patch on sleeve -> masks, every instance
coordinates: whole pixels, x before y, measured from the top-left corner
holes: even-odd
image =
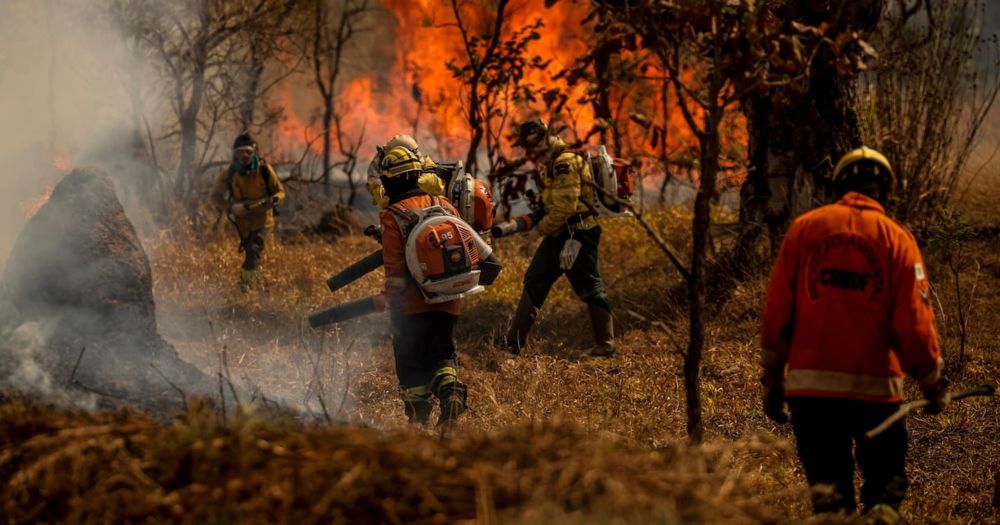
[[[565,175],[570,173],[571,168],[569,162],[564,162],[562,163],[558,163],[554,166],[553,171],[555,175]]]
[[[915,278],[917,282],[917,286],[921,299],[926,305],[930,305],[930,300],[929,287],[924,269],[922,263],[915,263],[914,266]]]

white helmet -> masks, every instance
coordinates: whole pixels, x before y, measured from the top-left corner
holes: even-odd
[[[405,134],[398,134],[391,138],[383,146],[383,150],[388,151],[398,147],[403,147],[412,152],[419,154],[419,147],[417,142],[412,136]]]

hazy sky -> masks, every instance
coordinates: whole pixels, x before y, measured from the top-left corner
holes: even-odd
[[[64,161],[77,162],[85,151],[96,148],[125,129],[129,113],[129,106],[123,88],[122,67],[125,63],[120,39],[97,19],[85,16],[89,2],[2,0],[0,4],[0,117],[0,229],[0,260],[5,260],[10,246],[24,221],[25,202],[43,192],[46,184],[58,179],[59,171],[54,165]]]

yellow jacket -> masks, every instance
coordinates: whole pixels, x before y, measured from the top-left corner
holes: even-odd
[[[419,188],[429,195],[443,196],[446,190],[444,182],[434,173],[430,171],[437,165],[429,156],[421,156],[421,162],[425,171],[418,180]],[[376,156],[369,168],[366,187],[372,198],[372,203],[381,209],[387,208],[388,203],[388,199],[385,193],[383,185],[380,179],[380,171],[377,167],[380,158]]]
[[[214,181],[211,194],[212,203],[219,209],[228,212],[231,204],[239,202],[248,203],[270,196],[277,196],[279,201],[284,201],[285,193],[282,184],[271,166],[262,161],[259,169],[249,173],[234,173],[231,178],[231,189],[228,175],[229,166],[224,167]],[[236,225],[242,237],[251,232],[265,228],[273,228],[275,222],[273,209],[269,206],[263,206],[250,210],[241,217],[235,217]],[[268,178],[266,185],[264,176]],[[261,173],[261,168],[266,173]]]
[[[546,161],[540,165],[542,188],[541,196],[545,214],[537,227],[542,234],[553,236],[558,235],[569,220],[575,230],[589,230],[597,225],[597,218],[593,215],[594,197],[594,189],[591,185],[593,178],[589,164],[583,156],[568,149],[567,145],[557,137]],[[583,214],[582,220],[574,216]]]

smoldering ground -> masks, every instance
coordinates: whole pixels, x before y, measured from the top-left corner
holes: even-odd
[[[171,242],[170,233],[157,229],[136,190],[150,169],[136,128],[159,129],[157,115],[163,114],[166,104],[151,68],[130,51],[121,32],[102,11],[103,2],[11,0],[0,4],[0,33],[5,37],[0,52],[0,120],[6,124],[0,131],[0,250],[0,270],[7,269],[9,255],[31,214],[38,212],[52,188],[74,167],[93,166],[112,177],[115,192],[132,225],[142,235],[135,240],[140,253],[151,242]],[[87,408],[95,407],[98,395],[81,389],[77,384],[105,394],[124,394],[107,378],[135,375],[151,378],[166,375],[171,382],[182,385],[184,368],[131,370],[94,343],[128,351],[142,345],[136,341],[107,338],[89,341],[89,347],[66,336],[68,326],[83,328],[110,325],[108,320],[70,301],[59,312],[28,319],[11,304],[12,286],[7,282],[1,290],[4,386],[57,402],[68,402]],[[240,372],[239,353],[228,375],[221,359],[201,363],[201,374],[223,383],[233,382],[233,387],[211,388],[216,397],[227,397],[230,390],[247,393],[242,398],[285,396],[264,390],[274,374],[288,371],[282,367],[260,371],[262,378]],[[213,320],[202,315],[173,315],[158,308],[155,314],[169,320],[170,335],[183,342]],[[315,391],[331,396],[342,388],[338,382],[319,376],[311,381],[309,398],[319,414]],[[265,345],[285,340],[303,341],[292,326],[285,335],[272,333],[260,340]],[[218,338],[207,338],[203,345],[214,348],[212,355],[221,356],[228,339],[223,327]],[[110,324],[133,325],[137,320],[114,315]],[[144,329],[155,340],[157,317]],[[46,265],[47,260],[22,261],[24,267]],[[87,282],[97,276],[82,272],[75,277]],[[303,399],[302,392],[288,392],[289,399]],[[145,95],[141,101],[131,96],[137,88]],[[56,220],[71,223],[75,218],[63,216]],[[136,122],[136,114],[144,115],[144,122]],[[44,258],[62,256],[57,250]],[[61,215],[59,210],[48,211],[54,217]],[[318,374],[310,369],[298,375]],[[28,238],[22,241],[28,246],[35,240]],[[202,305],[199,312],[213,310]]]
[[[359,326],[331,331],[306,331],[299,309],[260,301],[270,293],[263,285],[254,294],[225,298],[217,294],[168,302],[173,312],[195,312],[190,318],[176,314],[165,316],[176,341],[185,343],[189,356],[179,356],[174,346],[160,336],[154,299],[152,269],[135,231],[117,199],[110,179],[94,169],[75,169],[56,185],[50,198],[26,224],[12,250],[3,277],[6,310],[11,314],[5,322],[14,367],[7,371],[10,386],[37,383],[28,393],[74,399],[69,391],[82,390],[98,396],[99,406],[136,405],[163,416],[182,408],[191,394],[216,399],[222,410],[234,404],[274,401],[281,395],[282,404],[330,421],[343,418],[347,410],[352,359],[371,346],[367,338],[379,335],[379,329],[358,330]],[[205,265],[233,275],[238,264]],[[160,269],[169,274],[179,261],[167,257]],[[284,298],[282,287],[290,285],[275,278],[275,290]],[[201,359],[202,371],[180,358]],[[237,330],[228,329],[226,320],[241,324]],[[254,370],[251,364],[263,359],[267,365]],[[225,238],[216,241],[200,241],[217,247]],[[207,326],[207,330],[193,331],[195,325]],[[201,271],[205,278],[212,279],[212,273]]]

